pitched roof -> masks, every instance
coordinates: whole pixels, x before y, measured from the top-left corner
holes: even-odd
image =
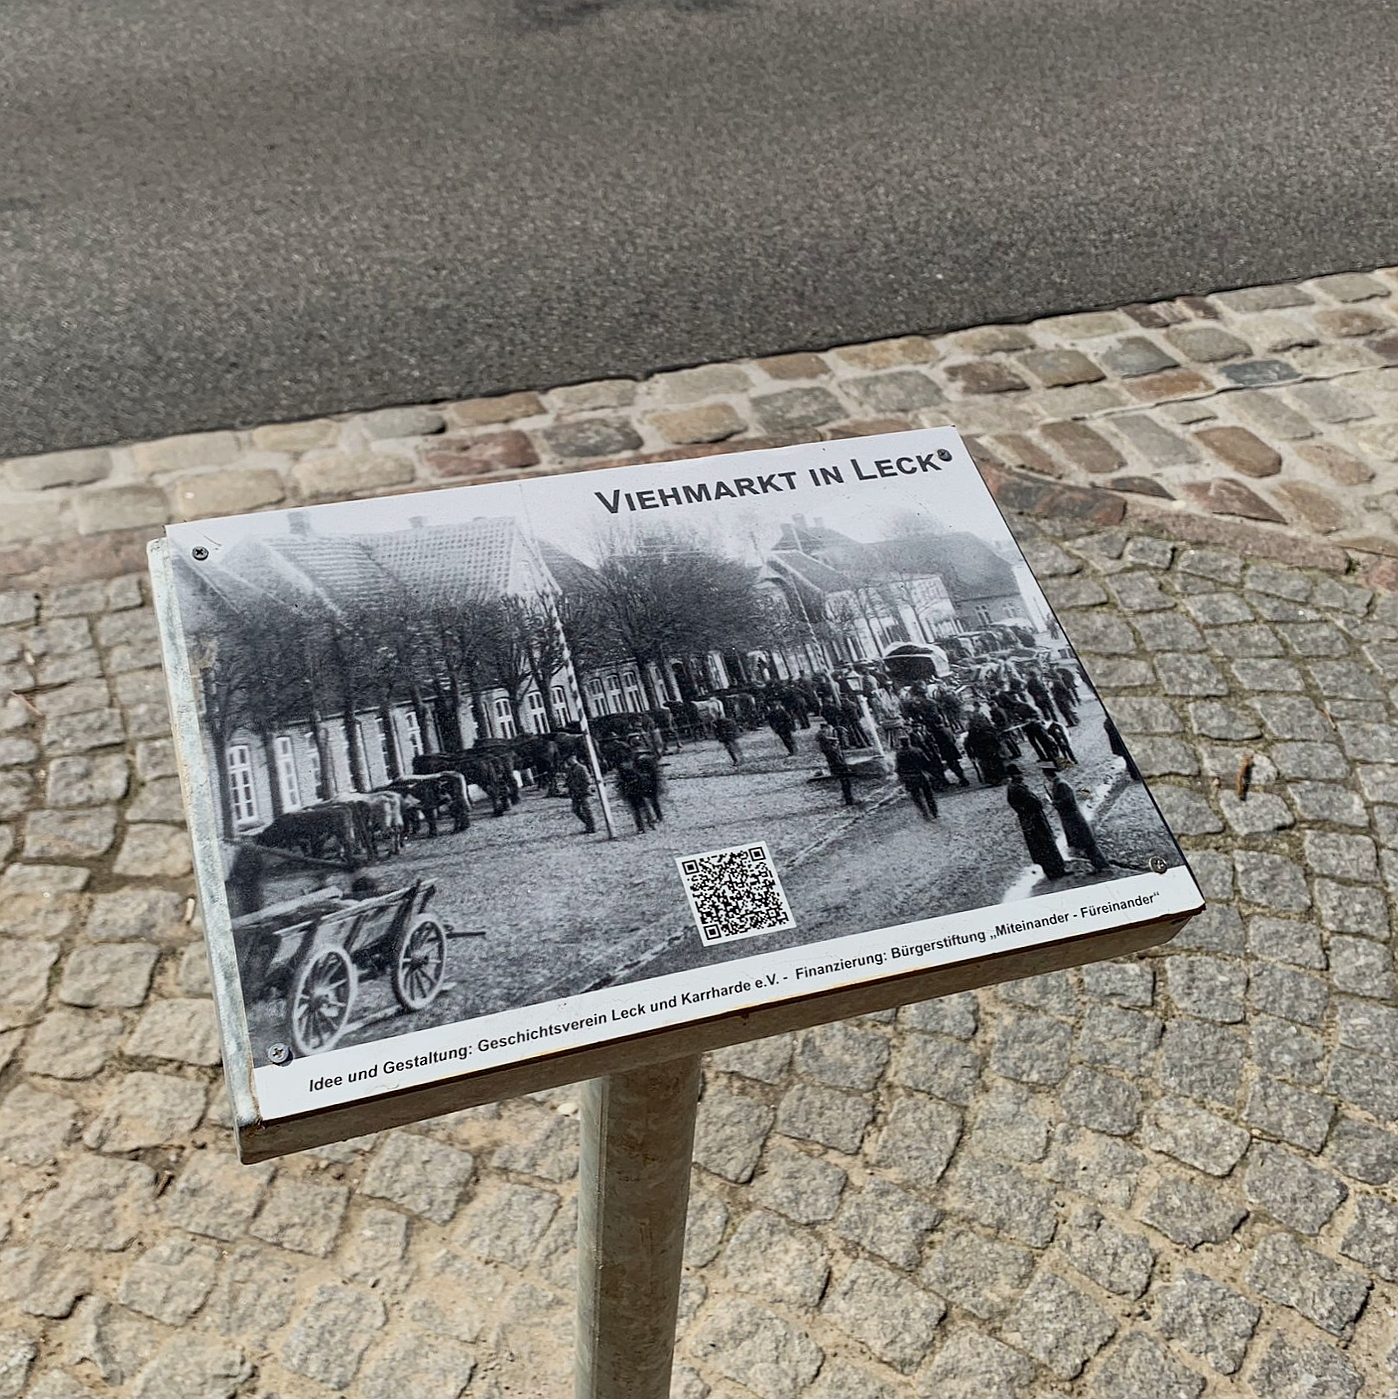
[[[437,595],[446,591],[484,596],[505,595],[517,591],[518,573],[528,565],[527,548],[515,519],[507,517],[484,517],[457,524],[419,527],[372,536],[365,540],[371,558],[418,599]]]
[[[868,546],[887,576],[924,576],[935,573],[941,576],[953,602],[1018,594],[1018,587],[1012,565],[983,540],[967,532],[949,532],[941,535],[918,535],[882,541]]]
[[[801,516],[783,524],[781,534],[773,549],[784,552],[791,551],[814,554],[826,549],[848,546],[858,547],[854,540],[836,531],[819,524],[811,525]]]
[[[486,517],[457,524],[405,529],[371,536],[295,534],[243,539],[201,569],[198,575],[204,591],[245,616],[272,606],[296,608],[315,600],[335,612],[346,603],[387,598],[395,594],[424,602],[444,594],[493,596],[533,594],[553,585],[547,567],[511,517]]]

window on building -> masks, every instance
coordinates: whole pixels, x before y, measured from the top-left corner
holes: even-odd
[[[560,724],[567,723],[573,717],[567,699],[564,687],[560,686],[553,686],[551,692],[556,718]]]
[[[290,736],[283,735],[275,737],[274,744],[278,781],[283,810],[297,810],[302,806],[293,740]]]
[[[607,684],[610,712],[621,713],[626,708],[620,680],[616,673],[607,675]]]
[[[422,727],[417,711],[409,710],[404,713],[404,731],[410,756],[415,757],[423,753],[425,745],[423,739]]]
[[[602,715],[610,712],[604,684],[600,676],[591,676],[587,683],[588,696],[593,714]]]
[[[239,823],[257,821],[258,813],[250,746],[236,743],[227,749],[227,764],[234,818]]]
[[[495,700],[493,706],[498,736],[509,739],[517,736],[516,726],[508,698],[502,697]]]
[[[641,712],[644,707],[643,699],[636,673],[632,671],[623,672],[622,680],[625,694],[625,707],[632,712]]]
[[[532,731],[539,735],[547,731],[547,716],[543,696],[536,690],[531,690],[526,697],[527,711],[527,721]]]
[[[317,801],[324,800],[327,794],[325,787],[322,760],[315,733],[307,735],[306,763],[314,799]]]
[[[993,620],[990,610],[986,606],[978,605],[975,610],[978,621],[982,627],[987,627],[991,625]]]

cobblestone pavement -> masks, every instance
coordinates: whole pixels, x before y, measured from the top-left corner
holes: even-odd
[[[1184,508],[1137,520],[1118,491],[1079,487],[1065,457],[1060,480],[991,471],[1038,571],[1190,853],[1212,907],[1168,949],[712,1055],[701,1110],[675,1395],[690,1399],[968,1399],[1384,1396],[1398,1388],[1398,1001],[1388,929],[1390,891],[1398,887],[1398,603],[1384,559],[1398,556],[1398,531],[1362,503],[1389,483],[1380,434],[1397,372],[1316,357],[1371,417],[1339,426],[1294,386],[1256,393],[1308,417],[1313,436],[1284,439],[1282,472],[1247,485],[1280,502],[1306,447],[1326,446],[1375,474],[1325,491],[1359,511],[1343,532],[1244,523]],[[455,1399],[540,1399],[569,1394],[577,1109],[566,1089],[251,1168],[233,1159],[150,613],[134,550],[146,525],[101,513],[133,500],[153,518],[199,481],[198,510],[419,481],[486,448],[537,454],[586,438],[620,452],[658,429],[660,395],[757,415],[765,399],[843,405],[858,381],[949,387],[979,331],[952,344],[863,347],[785,366],[811,382],[753,387],[784,367],[721,366],[636,386],[560,390],[528,402],[261,431],[228,437],[64,458],[69,485],[31,486],[38,528],[12,547],[0,620],[0,1156],[0,1395],[57,1399],[116,1393],[139,1399]],[[1137,340],[1173,348],[1179,327],[1232,334],[1276,316],[1239,308],[1157,329],[1094,315],[1056,334],[1119,326],[1087,348]],[[1007,438],[1052,445],[1047,415],[1017,428],[962,416],[962,407],[1045,404],[1055,389],[970,396],[946,407],[1005,461]],[[1320,308],[1369,282],[1318,283],[1287,314],[1305,326],[1390,313],[1386,296]],[[1200,463],[1130,468],[1174,490],[1233,478]],[[982,363],[1027,377],[1047,362],[989,340]],[[1222,424],[1239,398],[1208,365],[1205,403]],[[1380,356],[1385,331],[1310,348]],[[1143,418],[1187,441],[1191,428],[1154,409]],[[448,418],[454,426],[430,445],[408,433]],[[14,496],[0,517],[17,534],[25,499]],[[565,408],[610,393],[633,407]],[[375,445],[331,449],[379,423]],[[1334,543],[1383,529],[1362,551]]]

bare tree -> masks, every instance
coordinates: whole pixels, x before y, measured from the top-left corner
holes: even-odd
[[[557,616],[553,596],[541,595],[530,598],[506,598],[507,613],[519,630],[533,684],[542,698],[548,732],[556,732],[564,727],[557,713],[552,692],[553,677],[566,666],[569,655],[568,645]]]
[[[520,706],[532,676],[529,653],[517,613],[517,600],[503,596],[484,600],[477,615],[478,637],[485,675],[490,683],[505,691],[514,729],[517,734],[525,733]]]
[[[773,638],[771,613],[757,590],[753,571],[689,534],[640,539],[613,538],[610,552],[590,575],[589,585],[599,612],[616,639],[617,649],[635,662],[651,708],[661,706],[664,697],[655,695],[649,666],[663,669],[668,659],[764,648]]]

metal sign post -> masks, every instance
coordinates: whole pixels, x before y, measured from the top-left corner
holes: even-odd
[[[582,1152],[580,1167],[578,1309],[574,1399],[668,1399],[679,1296],[700,1068],[699,1056],[689,1056],[588,1081],[581,1104]]]

